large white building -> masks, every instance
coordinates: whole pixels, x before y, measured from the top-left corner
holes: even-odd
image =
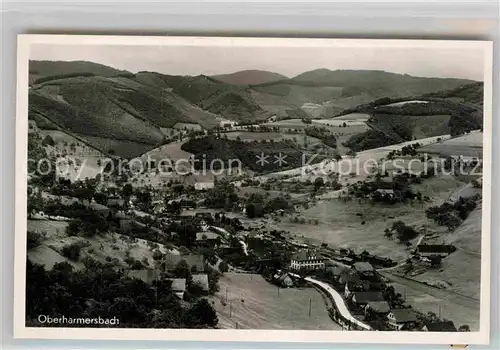
[[[290,268],[294,270],[303,270],[301,269],[309,270],[323,269],[325,266],[326,259],[322,257],[314,252],[310,251],[301,251],[293,256],[291,259]]]

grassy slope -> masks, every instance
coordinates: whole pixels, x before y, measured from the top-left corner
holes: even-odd
[[[332,246],[349,247],[360,252],[365,249],[374,254],[378,254],[397,260],[405,259],[408,254],[406,247],[395,240],[384,239],[384,230],[390,227],[394,221],[401,220],[408,224],[417,227],[424,224],[437,231],[441,229],[425,218],[425,209],[431,206],[438,205],[448,198],[451,192],[464,186],[464,184],[450,176],[443,175],[425,180],[422,184],[411,186],[416,191],[420,191],[423,195],[431,197],[431,202],[423,205],[415,203],[416,204],[373,205],[367,201],[359,201],[355,199],[347,202],[337,199],[319,201],[316,205],[306,210],[302,210],[299,216],[308,219],[319,219],[319,225],[298,225],[286,219],[277,225],[281,229],[288,230],[298,238],[302,236],[317,244],[326,243]],[[362,218],[356,214],[363,213]]]
[[[449,124],[450,116],[446,115],[415,116],[403,115],[377,114],[373,117],[375,120],[375,125],[379,128],[388,131],[395,125],[399,124],[403,124],[411,130],[412,136],[418,139],[442,135],[449,134],[450,130]]]
[[[415,277],[416,280],[429,282],[444,281],[452,285],[446,289],[455,291],[477,299],[480,298],[481,255],[481,230],[482,210],[480,206],[469,215],[469,216],[455,231],[441,237],[440,241],[455,245],[459,249],[443,260],[441,269],[432,270],[428,270],[424,273]]]
[[[154,260],[152,256],[152,250],[148,245],[146,240],[138,239],[137,243],[129,243],[126,236],[112,233],[101,236],[97,236],[90,238],[85,238],[76,236],[72,237],[68,237],[65,232],[68,222],[64,222],[43,220],[28,220],[28,230],[48,233],[42,244],[36,248],[28,251],[28,257],[32,262],[44,265],[47,269],[51,269],[55,263],[66,261],[77,268],[83,268],[81,261],[85,256],[89,256],[101,262],[106,263],[106,257],[116,258],[119,266],[126,267],[127,265],[124,260],[126,259],[126,251],[130,248],[130,256],[141,261],[144,257],[148,260],[149,266],[154,266]],[[82,249],[80,261],[74,262],[61,255],[61,249],[66,245],[76,242],[83,242],[88,241],[91,245]],[[170,252],[168,248],[159,243],[159,249],[164,253]],[[178,252],[172,251],[173,254]]]
[[[165,81],[172,87],[172,91],[177,95],[196,105],[202,109],[218,115],[225,119],[230,119],[240,121],[246,121],[262,119],[269,117],[269,115],[254,99],[249,89],[228,84],[222,82],[207,76],[202,75],[193,77],[180,77],[164,76]]]
[[[54,80],[33,86],[30,90],[30,119],[36,120],[41,127],[66,130],[84,137],[88,137],[90,143],[95,141],[95,147],[102,149],[103,144],[112,143],[116,154],[125,157],[135,156],[162,143],[164,136],[159,127],[169,128],[179,122],[198,123],[205,127],[217,125],[220,118],[213,114],[203,110],[181,97],[176,95],[167,88],[161,87],[159,83],[151,83],[153,77],[142,74],[139,78],[113,77],[77,77]],[[137,149],[129,147],[129,145],[138,145]],[[122,153],[120,143],[125,147]]]
[[[482,83],[473,83],[455,89],[409,97],[402,99],[398,98],[394,99],[387,98],[383,101],[364,104],[343,112],[348,113],[361,113],[370,115],[369,125],[378,133],[383,133],[385,138],[391,136],[394,143],[403,141],[400,134],[394,132],[393,128],[398,125],[411,131],[411,136],[417,138],[428,137],[451,133],[457,135],[463,132],[480,128],[482,124],[482,103],[483,87]],[[400,102],[404,100],[422,100],[431,101],[427,104],[407,104],[401,107],[387,105],[392,102]],[[352,144],[360,144],[358,139]],[[356,135],[357,139],[362,135]]]

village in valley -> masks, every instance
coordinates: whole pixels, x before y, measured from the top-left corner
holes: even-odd
[[[482,175],[482,82],[459,82],[430,91],[413,91],[404,96],[346,97],[332,87],[307,86],[283,79],[240,87],[220,77],[178,77],[149,72],[131,73],[126,72],[61,75],[41,74],[47,63],[30,66],[33,78],[30,83],[26,303],[26,325],[36,326],[39,313],[120,318],[120,327],[159,328],[278,329],[454,332],[479,329],[479,303]],[[65,121],[65,115],[75,118],[98,114],[101,119],[107,109],[118,122],[105,129],[102,123]],[[286,86],[301,95],[297,107],[279,106],[276,90]],[[122,115],[149,122],[121,128]],[[175,119],[176,110],[192,117]],[[87,109],[82,104],[92,101],[97,105]],[[212,89],[208,97],[200,98],[206,89]],[[174,119],[162,124],[160,118]]]

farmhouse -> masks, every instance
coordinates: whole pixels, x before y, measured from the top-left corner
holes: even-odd
[[[379,289],[375,288],[375,284],[368,280],[356,279],[352,279],[346,283],[344,291],[345,296],[348,297],[355,292],[360,292],[379,291],[377,290]]]
[[[370,263],[366,262],[357,262],[353,264],[352,269],[361,275],[373,275],[375,274],[375,270],[374,268]]]
[[[172,291],[181,299],[183,299],[186,288],[186,279],[182,278],[175,278],[171,279],[167,279],[172,282],[171,287]]]
[[[200,191],[201,190],[206,190],[214,188],[215,186],[214,182],[196,182],[194,185],[194,187],[195,189]]]
[[[417,254],[418,254],[423,257],[438,256],[445,257],[447,256],[456,250],[456,248],[452,245],[440,245],[428,244],[430,245],[425,244],[421,244],[417,246]]]
[[[361,307],[365,307],[368,303],[372,302],[376,302],[385,301],[381,292],[367,291],[365,292],[353,292],[352,295],[352,302],[357,305]]]
[[[314,252],[310,251],[303,251],[294,255],[291,259],[290,267],[294,270],[299,270],[303,269],[310,270],[314,270],[324,268],[326,259],[318,255]]]
[[[366,305],[365,309],[365,313],[371,313],[379,315],[385,315],[389,313],[390,311],[390,307],[387,301],[371,301]]]
[[[457,330],[454,325],[455,324],[451,321],[440,321],[436,322],[427,322],[425,323],[423,329],[422,327],[422,331],[431,332],[456,332]]]
[[[389,327],[397,331],[410,329],[414,327],[417,321],[417,316],[415,311],[411,308],[402,308],[400,309],[392,309],[387,316]]]
[[[179,130],[186,130],[197,131],[201,131],[202,129],[202,128],[199,124],[191,123],[183,123],[177,122],[173,127],[174,129]]]
[[[293,286],[294,282],[292,278],[289,273],[284,273],[280,271],[273,276],[274,282],[282,287],[286,288],[291,287]]]

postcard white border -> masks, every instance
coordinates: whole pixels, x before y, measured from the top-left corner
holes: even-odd
[[[349,343],[450,344],[489,344],[490,332],[491,207],[492,115],[493,41],[369,39],[268,38],[160,36],[108,36],[86,35],[18,35],[17,78],[15,189],[15,248],[14,271],[14,338],[33,339],[72,339],[117,340],[217,341],[248,342]],[[341,47],[402,48],[407,47],[473,49],[484,50],[484,86],[483,193],[481,264],[480,328],[479,332],[434,333],[430,332],[367,332],[359,331],[235,330],[149,329],[89,328],[56,328],[26,327],[25,322],[26,244],[27,214],[27,163],[28,107],[28,85],[30,44],[96,45],[171,46],[241,46],[270,47]]]

